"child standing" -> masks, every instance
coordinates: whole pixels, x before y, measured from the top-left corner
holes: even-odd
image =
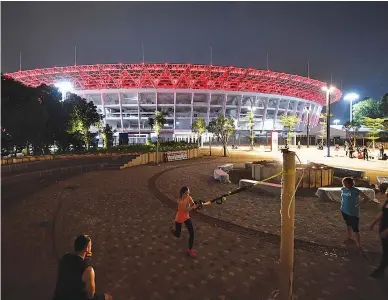
[[[383,251],[382,258],[381,262],[379,266],[371,275],[374,278],[380,278],[384,277],[384,273],[386,268],[388,265],[388,189],[385,194],[386,196],[386,200],[383,206],[381,211],[378,215],[375,221],[370,225],[370,229],[373,230],[374,226],[379,222],[379,233],[381,241]]]
[[[360,202],[359,200],[360,196],[367,200],[373,201],[371,199],[358,189],[354,187],[355,183],[353,179],[349,177],[345,177],[342,181],[343,186],[341,190],[341,213],[346,224],[347,228],[348,237],[345,241],[346,244],[353,241],[352,236],[354,232],[357,246],[361,249],[361,242],[359,230],[360,206],[359,208]]]
[[[181,234],[182,224],[183,222],[187,228],[189,232],[189,243],[188,254],[192,257],[197,257],[196,252],[192,249],[194,240],[194,230],[189,214],[190,211],[197,208],[197,206],[194,202],[190,195],[189,187],[185,186],[180,189],[180,193],[178,201],[178,208],[175,220],[175,228],[170,229],[175,237],[179,238]]]

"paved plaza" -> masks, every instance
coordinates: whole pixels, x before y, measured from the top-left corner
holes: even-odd
[[[91,234],[93,241],[93,262],[96,272],[97,290],[109,292],[120,299],[271,299],[270,294],[278,288],[280,213],[280,200],[247,191],[231,197],[222,205],[212,205],[192,214],[195,231],[195,245],[198,255],[197,259],[189,258],[185,253],[188,237],[186,229],[179,240],[171,236],[169,228],[173,223],[177,196],[182,185],[189,185],[195,199],[207,200],[237,187],[236,183],[224,185],[215,182],[211,177],[215,167],[224,162],[232,162],[240,168],[246,159],[210,157],[153,166],[142,166],[119,170],[112,170],[87,173],[58,182],[18,201],[8,209],[2,212],[2,299],[50,299],[55,285],[58,258],[71,249],[75,236],[81,233]],[[377,212],[376,205],[367,205],[362,208],[361,222],[362,238],[370,259],[361,256],[352,246],[348,248],[340,242],[346,237],[338,203],[321,202],[315,197],[296,197],[294,299],[380,300],[387,299],[388,291],[387,281],[372,279],[368,276],[378,262],[380,249],[377,233],[366,229]]]
[[[368,161],[356,158],[350,158],[345,155],[345,152],[342,147],[337,152],[331,146],[330,157],[327,157],[327,149],[319,150],[314,146],[310,146],[310,148],[306,148],[306,146],[302,146],[301,150],[291,146],[290,150],[295,151],[299,158],[303,164],[310,162],[320,163],[335,167],[339,167],[355,169],[365,171],[366,175],[370,177],[371,182],[375,184],[376,176],[388,176],[388,161],[376,160],[378,152],[377,148],[373,153],[375,159],[371,159]],[[248,146],[242,146],[237,149],[232,149],[228,148],[228,153],[231,158],[243,158],[250,160],[258,160],[262,159],[275,160],[282,160],[282,155],[280,151],[271,152],[269,147],[256,147],[252,152]],[[212,156],[222,156],[222,148],[219,146],[216,147],[212,146]],[[201,150],[204,155],[209,155],[209,148],[204,146]]]

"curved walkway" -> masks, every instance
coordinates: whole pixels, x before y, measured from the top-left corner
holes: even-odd
[[[277,288],[278,248],[274,231],[248,238],[246,232],[261,231],[235,221],[231,228],[248,227],[247,231],[225,230],[224,223],[212,223],[208,221],[218,217],[226,222],[231,222],[224,216],[232,211],[233,199],[221,206],[210,207],[193,218],[196,234],[195,246],[199,255],[198,259],[192,260],[183,253],[187,243],[187,235],[184,230],[181,240],[174,239],[169,233],[169,228],[173,223],[175,210],[174,199],[183,181],[191,186],[194,194],[206,196],[212,195],[230,187],[211,183],[208,170],[224,159],[211,160],[203,159],[187,162],[178,162],[156,166],[143,166],[116,171],[92,172],[59,182],[21,201],[2,216],[2,267],[3,299],[23,299],[33,295],[38,299],[46,299],[50,297],[54,288],[57,265],[57,257],[70,250],[75,235],[85,232],[91,234],[94,244],[93,263],[96,269],[98,290],[108,291],[120,299],[268,299],[269,294]],[[296,299],[384,299],[388,291],[384,284],[367,277],[373,266],[363,258],[351,256],[337,257],[308,251],[303,246],[295,250],[295,289]],[[20,269],[24,272],[24,279],[20,281]],[[247,203],[248,210],[252,209],[251,203]],[[55,253],[53,249],[53,238],[55,242]]]

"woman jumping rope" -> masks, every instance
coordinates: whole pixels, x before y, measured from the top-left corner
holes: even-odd
[[[178,208],[177,213],[175,219],[175,228],[171,228],[172,233],[175,237],[179,238],[181,234],[182,224],[183,222],[188,229],[189,235],[189,247],[187,253],[192,257],[196,257],[196,251],[192,250],[194,239],[194,230],[189,214],[190,211],[197,208],[197,206],[194,202],[190,195],[189,187],[185,186],[180,189],[180,193],[178,201]]]

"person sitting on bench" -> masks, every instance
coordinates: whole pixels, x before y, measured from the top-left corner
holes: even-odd
[[[95,281],[95,273],[93,267],[88,264],[88,258],[90,258],[92,253],[91,251],[92,243],[90,237],[86,235],[79,235],[74,242],[74,253],[68,253],[63,256],[59,263],[58,274],[54,296],[53,300],[109,300],[113,300],[112,296],[105,294],[99,295],[95,293],[96,288]]]

